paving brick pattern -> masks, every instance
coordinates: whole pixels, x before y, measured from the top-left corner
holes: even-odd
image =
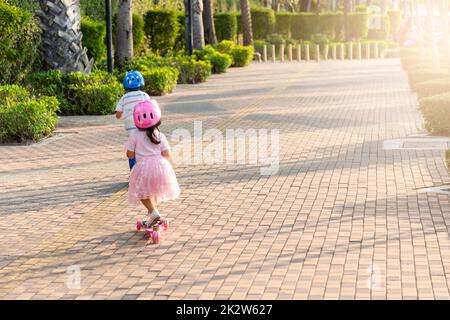
[[[257,165],[228,164],[200,165],[175,164],[182,191],[181,199],[161,205],[160,211],[171,220],[171,229],[163,234],[162,244],[147,244],[142,234],[134,231],[135,220],[145,214],[141,207],[128,205],[126,200],[128,169],[122,146],[126,137],[119,122],[112,117],[64,117],[55,136],[39,144],[0,147],[0,298],[27,299],[391,299],[416,299],[449,298],[450,264],[450,204],[449,195],[421,192],[422,188],[450,183],[440,150],[383,150],[383,140],[400,139],[422,132],[422,120],[417,108],[417,99],[410,91],[398,60],[394,60],[277,64],[256,64],[246,69],[233,69],[227,74],[215,76],[205,84],[179,87],[173,95],[159,98],[164,112],[163,130],[168,136],[176,128],[192,129],[194,120],[202,121],[205,128],[279,129],[280,133],[280,169],[276,175],[262,176]],[[71,270],[77,267],[81,270],[80,287],[73,286]]]

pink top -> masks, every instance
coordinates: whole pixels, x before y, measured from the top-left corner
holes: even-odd
[[[168,143],[167,139],[163,133],[159,133],[159,137],[161,142],[160,144],[155,144],[151,142],[146,133],[146,131],[138,131],[131,134],[125,144],[125,148],[130,151],[135,152],[136,156],[136,161],[140,161],[142,158],[149,157],[157,155],[161,156],[161,152],[166,150],[170,150],[170,147]],[[158,133],[155,131],[157,136]]]

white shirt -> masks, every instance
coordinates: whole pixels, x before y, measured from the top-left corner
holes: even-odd
[[[135,126],[133,115],[134,109],[136,105],[142,102],[146,101],[150,101],[150,96],[146,93],[142,91],[132,91],[127,93],[121,98],[117,104],[116,111],[123,112],[122,117],[124,120],[125,129],[128,135],[139,130]]]

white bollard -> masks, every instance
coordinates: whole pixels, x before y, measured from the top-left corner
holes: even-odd
[[[320,47],[321,46],[317,45],[315,47],[315,56],[316,62],[320,62]]]
[[[335,60],[337,59],[337,48],[336,44],[333,44],[332,47],[332,59]]]
[[[378,42],[375,42],[375,48],[374,52],[375,50],[374,54],[376,60],[377,59],[379,58],[379,51]]]
[[[310,48],[308,43],[306,46],[305,44],[305,59],[306,61],[310,61]]]
[[[349,44],[349,48],[348,55],[349,60],[353,60],[353,43],[351,42],[349,42],[348,46]]]
[[[271,48],[272,53],[271,58],[272,58],[272,62],[275,63],[276,57],[275,45],[272,45]]]
[[[324,60],[327,61],[328,59],[329,49],[329,45],[327,45],[329,44],[325,45],[324,52]]]
[[[298,62],[301,62],[302,58],[302,51],[301,53],[302,48],[300,43],[298,43],[297,46],[297,58]]]
[[[360,60],[362,59],[362,46],[360,42],[358,42],[357,49],[357,59]]]
[[[345,58],[345,45],[341,43],[340,46],[340,60],[344,60]]]
[[[292,62],[293,61],[292,50],[292,44],[288,44],[288,56],[289,62]]]
[[[283,62],[284,62],[285,49],[285,45],[283,44],[281,44],[280,49],[280,61]]]
[[[367,43],[366,46],[366,59],[370,59],[371,56],[370,43]]]
[[[264,63],[267,63],[267,45],[264,45],[263,50],[263,59]]]

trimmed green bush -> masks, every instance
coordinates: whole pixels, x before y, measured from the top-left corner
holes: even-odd
[[[237,18],[237,14],[233,12],[224,12],[222,13],[218,13],[214,15],[214,18],[216,34],[217,39],[219,42],[223,40],[236,40],[237,34],[237,29],[238,23]]]
[[[264,46],[267,46],[268,53],[269,53],[270,47],[270,43],[267,42],[263,40],[255,40],[254,43],[254,51],[259,53],[262,54],[263,54],[264,50]]]
[[[173,50],[178,34],[179,25],[178,18],[178,14],[176,11],[168,10],[151,10],[146,13],[145,18],[145,33],[148,39],[151,50],[156,53],[164,55]]]
[[[211,45],[207,45],[203,50],[194,50],[194,56],[196,56],[197,60],[209,61],[211,64],[213,73],[224,73],[229,68],[232,63],[232,58],[230,55],[222,53],[218,51]]]
[[[416,85],[417,85],[422,82],[435,79],[443,79],[448,77],[448,72],[443,70],[435,70],[431,68],[413,68],[409,73],[409,81],[410,85],[413,90],[416,90]]]
[[[116,104],[124,93],[124,88],[118,83],[113,84],[99,85],[87,85],[80,88],[75,92],[76,97],[79,101],[79,105],[77,110],[77,114],[94,115],[102,115],[113,114],[115,109]]]
[[[402,15],[400,10],[391,10],[393,11],[388,11],[388,13],[390,24],[390,34],[393,35],[394,35],[400,30],[401,22]]]
[[[186,84],[194,84],[198,83],[205,82],[210,75],[211,75],[212,69],[211,63],[208,61],[197,61],[193,59],[186,58],[182,60],[181,65],[179,76],[179,83]]]
[[[31,97],[28,91],[24,88],[17,85],[6,85],[4,86],[0,86],[0,108],[16,103],[27,100]]]
[[[275,24],[275,15],[273,10],[264,8],[251,8],[251,17],[253,33],[253,38],[256,40],[265,40],[273,32]]]
[[[448,92],[450,92],[450,83],[449,79],[445,78],[441,79],[435,79],[418,83],[416,86],[416,92],[420,98],[423,98],[440,94]]]
[[[421,99],[420,100],[420,107],[424,117],[425,121],[425,127],[430,133],[440,135],[450,135],[450,93],[446,93]]]
[[[232,41],[228,40],[224,40],[220,42],[215,46],[215,47],[219,52],[227,54],[231,54],[231,52],[235,46],[235,43]]]
[[[284,36],[289,37],[291,36],[291,23],[293,14],[289,12],[276,12],[275,15],[276,19],[275,26],[275,31],[276,33]]]
[[[172,92],[176,87],[179,72],[177,69],[168,67],[162,67],[158,68],[147,70],[141,72],[144,78],[145,82],[145,87],[144,89],[149,95],[158,96],[164,95]]]
[[[16,96],[11,99],[8,99],[9,103],[0,105],[0,141],[5,142],[18,142],[37,141],[53,132],[58,121],[58,116],[55,114],[58,109],[58,100],[54,97],[44,97],[36,99],[27,98],[16,100],[19,96]]]
[[[12,6],[0,1],[0,84],[10,84],[21,83],[28,73],[32,71],[40,60],[40,55],[38,51],[40,40],[40,32],[36,22],[33,18],[31,14],[16,7]]]
[[[143,48],[145,40],[145,34],[144,30],[145,24],[144,19],[141,15],[134,13],[133,14],[133,39],[134,51],[136,52],[140,52]]]
[[[370,40],[387,40],[387,39],[390,34],[390,23],[389,16],[382,16],[380,17],[381,21],[381,27],[379,30],[375,29],[370,30],[369,29],[367,38]]]
[[[104,57],[106,56],[106,46],[105,42],[106,34],[106,28],[105,23],[95,21],[88,17],[81,19],[81,31],[83,35],[82,44],[87,48],[88,52],[88,56],[96,61],[100,61]]]
[[[368,34],[368,14],[366,13],[357,12],[353,12],[348,14],[347,21],[348,35],[351,39],[358,40],[366,38]]]
[[[310,40],[314,34],[318,33],[319,27],[317,19],[317,15],[312,13],[297,13],[293,14],[291,23],[292,27],[291,32],[293,38],[299,40]]]
[[[323,12],[318,15],[318,32],[327,36],[328,39],[336,39],[340,32],[338,30],[338,21],[337,21],[340,17],[337,13],[331,12]]]
[[[232,49],[231,54],[233,58],[233,66],[236,67],[243,67],[249,65],[252,61],[253,60],[254,48],[251,46],[236,46]]]
[[[174,47],[174,51],[177,52],[184,51],[186,45],[185,30],[185,14],[182,12],[178,12],[177,15],[178,32],[175,41]]]

